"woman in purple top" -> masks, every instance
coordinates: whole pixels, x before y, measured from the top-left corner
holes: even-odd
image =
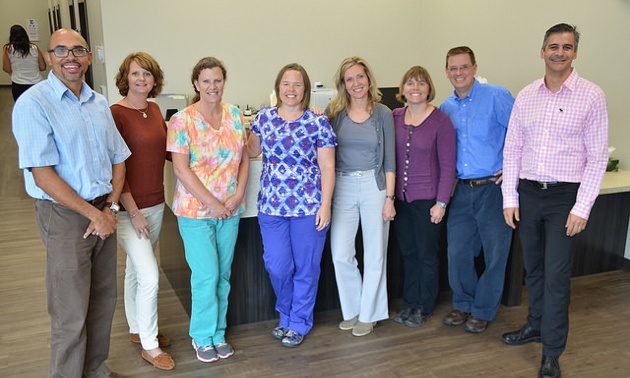
[[[393,110],[396,139],[396,217],[392,225],[403,257],[404,273],[403,300],[405,308],[394,318],[395,322],[411,327],[421,327],[431,315],[439,290],[439,238],[447,205],[449,201],[455,177],[456,137],[450,118],[430,103],[435,98],[435,91],[430,75],[423,67],[414,66],[405,73],[401,81],[397,99],[407,106]]]
[[[322,254],[331,217],[331,204],[335,178],[335,155],[336,137],[326,116],[315,114],[308,109],[311,91],[309,77],[302,66],[292,63],[282,68],[275,81],[275,91],[278,95],[279,106],[261,109],[251,125],[251,134],[248,141],[248,147],[251,158],[262,153],[262,170],[258,200],[258,216],[264,247],[263,259],[277,298],[275,309],[280,313],[279,325],[272,332],[272,336],[281,340],[282,346],[295,347],[301,344],[305,336],[313,326],[313,313],[317,292]]]

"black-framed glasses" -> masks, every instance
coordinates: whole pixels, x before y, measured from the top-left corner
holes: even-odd
[[[58,46],[53,49],[47,51],[50,53],[52,53],[58,58],[64,58],[68,57],[70,52],[76,57],[82,57],[86,56],[89,52],[88,48],[82,47],[77,47],[69,48],[62,46]]]

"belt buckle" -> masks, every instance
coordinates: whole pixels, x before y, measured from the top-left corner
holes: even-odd
[[[540,188],[540,189],[545,190],[549,189],[548,188],[548,183],[546,182],[539,182]]]

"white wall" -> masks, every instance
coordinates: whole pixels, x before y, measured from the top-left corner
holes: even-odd
[[[0,13],[0,47],[9,42],[9,35],[11,26],[15,24],[19,24],[26,28],[27,26],[27,19],[34,19],[38,21],[41,41],[32,41],[43,51],[47,50],[50,35],[48,17],[47,12],[48,4],[46,0],[0,0],[0,9],[3,9]],[[0,70],[0,85],[11,85],[11,76]],[[42,73],[46,78],[47,72]]]
[[[228,70],[228,81],[224,100],[245,106],[266,103],[277,72],[284,64],[295,61],[305,66],[312,80],[332,87],[332,77],[340,61],[347,56],[359,55],[371,62],[380,86],[397,86],[401,76],[408,67],[417,64],[425,66],[432,75],[437,91],[436,105],[453,91],[444,74],[444,54],[453,46],[465,44],[475,49],[479,66],[478,73],[493,83],[504,85],[515,95],[527,84],[543,74],[543,63],[538,56],[543,34],[549,26],[559,22],[575,23],[583,33],[576,65],[580,74],[600,85],[607,94],[610,119],[610,144],[618,148],[614,155],[621,159],[621,169],[630,170],[630,128],[626,127],[630,111],[624,100],[630,81],[624,69],[630,60],[630,51],[627,47],[630,33],[630,0],[536,0],[524,1],[488,0],[452,0],[448,2],[423,0],[327,0],[307,1],[276,0],[270,1],[248,0],[86,0],[89,15],[91,46],[105,46],[106,63],[93,62],[95,88],[106,85],[110,103],[120,98],[113,82],[119,64],[128,53],[141,50],[149,52],[159,61],[166,75],[165,93],[193,93],[189,73],[200,57],[211,55],[224,60]],[[38,18],[42,34],[40,48],[45,49],[49,39],[45,0],[0,0],[4,12],[0,13],[0,30],[7,35],[12,23],[25,23],[27,18]],[[9,84],[8,75],[1,73],[0,84]]]
[[[448,2],[420,0],[369,1],[364,0],[272,1],[246,0],[236,1],[214,0],[109,0],[101,2],[104,40],[107,58],[106,75],[110,102],[119,98],[112,81],[119,63],[130,51],[144,50],[153,55],[160,63],[166,75],[165,93],[193,93],[190,81],[191,68],[201,57],[211,55],[223,59],[229,72],[224,100],[244,106],[248,104],[257,106],[267,101],[277,72],[284,64],[295,61],[304,65],[313,81],[320,81],[329,86],[340,61],[347,56],[361,55],[373,66],[379,86],[397,86],[404,71],[413,64],[425,65],[433,77],[437,92],[436,105],[453,91],[444,74],[444,57],[447,50],[456,45],[468,44],[477,54],[480,75],[492,82],[506,86],[515,96],[526,84],[543,75],[543,63],[539,56],[544,31],[553,24],[563,22],[575,23],[583,33],[575,66],[581,75],[599,84],[606,93],[609,101],[611,145],[616,146],[622,169],[630,169],[630,147],[622,142],[630,139],[630,130],[625,125],[630,116],[624,97],[630,82],[624,68],[630,61],[627,39],[630,34],[630,1],[626,0],[539,0],[521,1],[489,0],[452,0]]]

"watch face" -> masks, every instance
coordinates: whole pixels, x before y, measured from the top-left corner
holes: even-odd
[[[112,202],[110,206],[110,210],[115,213],[115,214],[119,212],[120,208],[120,207],[117,202]]]

